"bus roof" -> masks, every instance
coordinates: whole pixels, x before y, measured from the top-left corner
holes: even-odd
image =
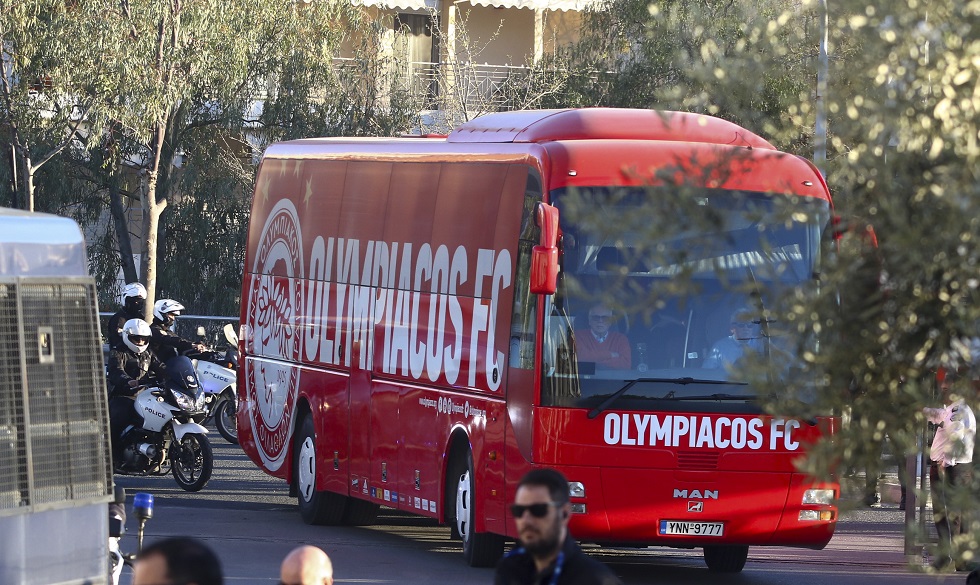
[[[494,162],[529,163],[539,161],[541,171],[547,175],[548,190],[568,186],[599,186],[664,184],[669,175],[682,182],[714,188],[786,193],[829,199],[829,193],[820,172],[805,159],[776,150],[768,141],[733,123],[707,115],[637,109],[586,108],[576,109],[519,111],[488,114],[465,123],[447,136],[426,138],[313,138],[271,144],[263,156],[277,159],[412,162]]]
[[[47,276],[88,276],[84,239],[81,231],[76,222],[68,218],[7,208],[0,208],[0,277]]]
[[[775,150],[772,144],[750,131],[720,118],[693,113],[636,109],[606,108],[582,108],[578,109],[518,111],[489,114],[467,122],[448,135],[447,142],[524,142],[539,143],[560,140],[602,139],[692,142],[768,149]]]

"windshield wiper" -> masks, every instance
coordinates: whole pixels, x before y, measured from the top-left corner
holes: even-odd
[[[742,395],[718,393],[707,395],[683,396],[675,396],[674,392],[672,391],[666,395],[659,398],[660,400],[697,401],[702,401],[717,400],[722,401],[745,400],[755,400],[757,396],[751,395]]]
[[[669,383],[673,384],[686,385],[694,383],[702,384],[747,385],[747,382],[734,382],[722,380],[706,379],[698,379],[690,377],[682,377],[680,378],[640,378],[631,380],[588,413],[588,418],[593,419],[606,409],[623,395],[631,388],[639,382],[650,383]],[[673,398],[673,390],[663,397],[665,399]]]

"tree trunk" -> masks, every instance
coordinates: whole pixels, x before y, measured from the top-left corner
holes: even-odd
[[[139,280],[135,265],[131,240],[128,228],[128,222],[122,194],[119,188],[119,174],[113,173],[110,179],[109,193],[110,199],[110,210],[113,221],[125,283],[135,282]]]
[[[17,195],[20,203],[19,207],[25,210],[34,212],[33,177],[32,160],[27,150],[15,147],[19,160],[20,166],[18,170],[20,175],[20,194]]]
[[[163,124],[158,123],[154,132],[155,138],[150,145],[153,154],[152,158],[151,167],[147,172],[146,183],[141,191],[141,197],[145,214],[144,218],[146,250],[144,265],[144,284],[147,290],[146,309],[146,320],[152,323],[152,309],[156,294],[158,235],[160,218],[168,203],[166,196],[158,198],[156,193],[165,131]]]
[[[27,197],[28,211],[35,212],[34,186],[34,174],[35,170],[31,164],[30,159],[27,159],[24,172],[25,174],[25,179],[24,184]]]
[[[157,259],[159,223],[160,217],[167,204],[166,200],[157,203],[154,193],[156,182],[155,173],[150,173],[150,178],[147,183],[147,199],[151,201],[145,220],[146,254],[144,266],[144,284],[147,290],[145,318],[148,322],[152,322],[152,309],[156,294],[155,291],[157,274],[156,265]]]

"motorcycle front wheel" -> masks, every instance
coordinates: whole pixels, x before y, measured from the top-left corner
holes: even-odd
[[[193,492],[200,491],[207,483],[212,475],[213,467],[213,451],[208,439],[204,434],[188,433],[179,442],[175,440],[171,447],[172,473],[177,484],[186,491]]]

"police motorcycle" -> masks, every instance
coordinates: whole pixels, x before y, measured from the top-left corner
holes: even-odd
[[[121,438],[121,459],[114,470],[117,474],[142,476],[172,474],[177,484],[186,491],[195,492],[201,490],[209,480],[213,471],[213,451],[207,436],[207,429],[201,424],[206,416],[206,394],[202,389],[192,362],[187,356],[178,356],[165,361],[167,373],[164,380],[140,387],[135,397],[134,406],[143,426],[131,425],[123,431]]]
[[[229,347],[223,352],[210,350],[196,354],[188,353],[188,356],[193,358],[195,368],[204,392],[209,396],[207,400],[207,416],[205,423],[213,420],[218,431],[229,443],[238,445],[237,428],[237,398],[236,373],[239,355],[237,335],[232,324],[226,324],[223,331]],[[198,329],[199,338],[204,336],[203,327]]]
[[[170,332],[176,319],[186,307],[174,299],[159,299],[154,305],[154,339],[158,341],[154,349],[159,359],[165,360],[175,355],[183,355],[191,359],[205,395],[206,405],[206,416],[202,424],[208,424],[213,420],[218,431],[229,443],[238,444],[236,417],[236,373],[238,358],[237,337],[231,324],[226,325],[224,331],[230,347],[225,351],[216,351],[207,344],[204,327],[197,327],[198,341],[193,343]]]

